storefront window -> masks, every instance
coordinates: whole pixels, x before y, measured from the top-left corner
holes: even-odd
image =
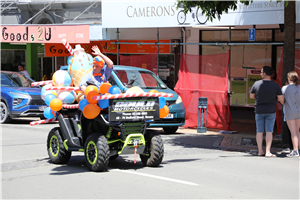
[[[232,46],[231,49],[230,70],[230,77],[246,77],[247,75],[247,69],[259,69],[266,65],[271,66],[271,45],[243,45],[239,46]]]
[[[159,55],[159,77],[169,88],[174,89],[175,85],[175,70],[174,59],[174,55],[170,54],[172,55]]]
[[[228,30],[225,30],[221,31],[201,31],[202,37],[202,42],[213,42],[217,41],[218,42],[223,41],[227,42],[229,39],[229,32]]]
[[[26,59],[25,50],[1,50],[1,70],[14,71],[18,71],[18,65],[23,64],[21,65],[25,65],[26,61]],[[26,69],[26,66],[25,67]]]
[[[284,41],[284,32],[282,32],[278,29],[279,30],[275,30],[275,41]]]

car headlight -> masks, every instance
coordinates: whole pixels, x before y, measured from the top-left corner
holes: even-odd
[[[9,91],[11,92],[8,92],[19,97],[26,99],[30,99],[32,97],[30,95],[26,94],[18,93]]]
[[[178,97],[175,103],[176,104],[182,103],[182,100],[180,96],[178,94]]]

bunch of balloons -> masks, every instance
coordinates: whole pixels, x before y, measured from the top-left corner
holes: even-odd
[[[84,116],[88,119],[93,119],[98,116],[101,110],[107,108],[109,105],[109,99],[97,100],[92,99],[93,96],[105,95],[110,94],[120,94],[121,90],[116,86],[111,86],[111,84],[107,83],[103,83],[98,89],[96,86],[90,85],[85,89],[84,93],[85,99],[83,99],[79,102],[79,106],[80,110],[82,110]]]
[[[72,84],[72,80],[70,75],[68,71],[64,70],[59,70],[54,73],[52,78],[53,82],[53,84],[48,84],[43,87],[41,91],[41,97],[49,107],[47,107],[44,111],[44,116],[49,119],[55,117],[55,112],[61,110],[62,108],[63,103],[67,104],[71,104],[75,101],[75,97],[76,95],[74,91],[64,91],[46,90],[46,89],[53,86],[69,86]]]

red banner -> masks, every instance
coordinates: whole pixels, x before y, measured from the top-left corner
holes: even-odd
[[[156,45],[149,45],[143,44],[139,45],[135,44],[120,44],[119,47],[119,53],[122,54],[146,54],[155,52],[157,49]],[[112,53],[116,54],[117,52],[117,45],[115,44],[116,40],[111,40],[109,41],[92,41],[88,44],[80,44],[82,48],[84,48],[86,52],[87,53],[91,53],[91,50],[92,46],[97,45],[102,53]],[[48,57],[53,57],[70,56],[70,55],[67,49],[65,48],[63,44],[54,44],[46,43],[45,46],[45,56]],[[123,41],[118,41],[120,42],[141,43],[154,43],[158,41],[154,40],[121,40]],[[164,53],[169,54],[170,52],[170,45],[159,45],[159,53]],[[170,40],[160,40],[159,43],[170,43]],[[74,49],[77,44],[74,43],[70,44]]]

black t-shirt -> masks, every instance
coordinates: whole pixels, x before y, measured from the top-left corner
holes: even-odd
[[[254,83],[251,89],[250,93],[254,93],[255,95],[255,113],[258,114],[267,114],[276,113],[277,95],[282,95],[281,89],[279,85],[275,82],[270,80],[259,80]]]

